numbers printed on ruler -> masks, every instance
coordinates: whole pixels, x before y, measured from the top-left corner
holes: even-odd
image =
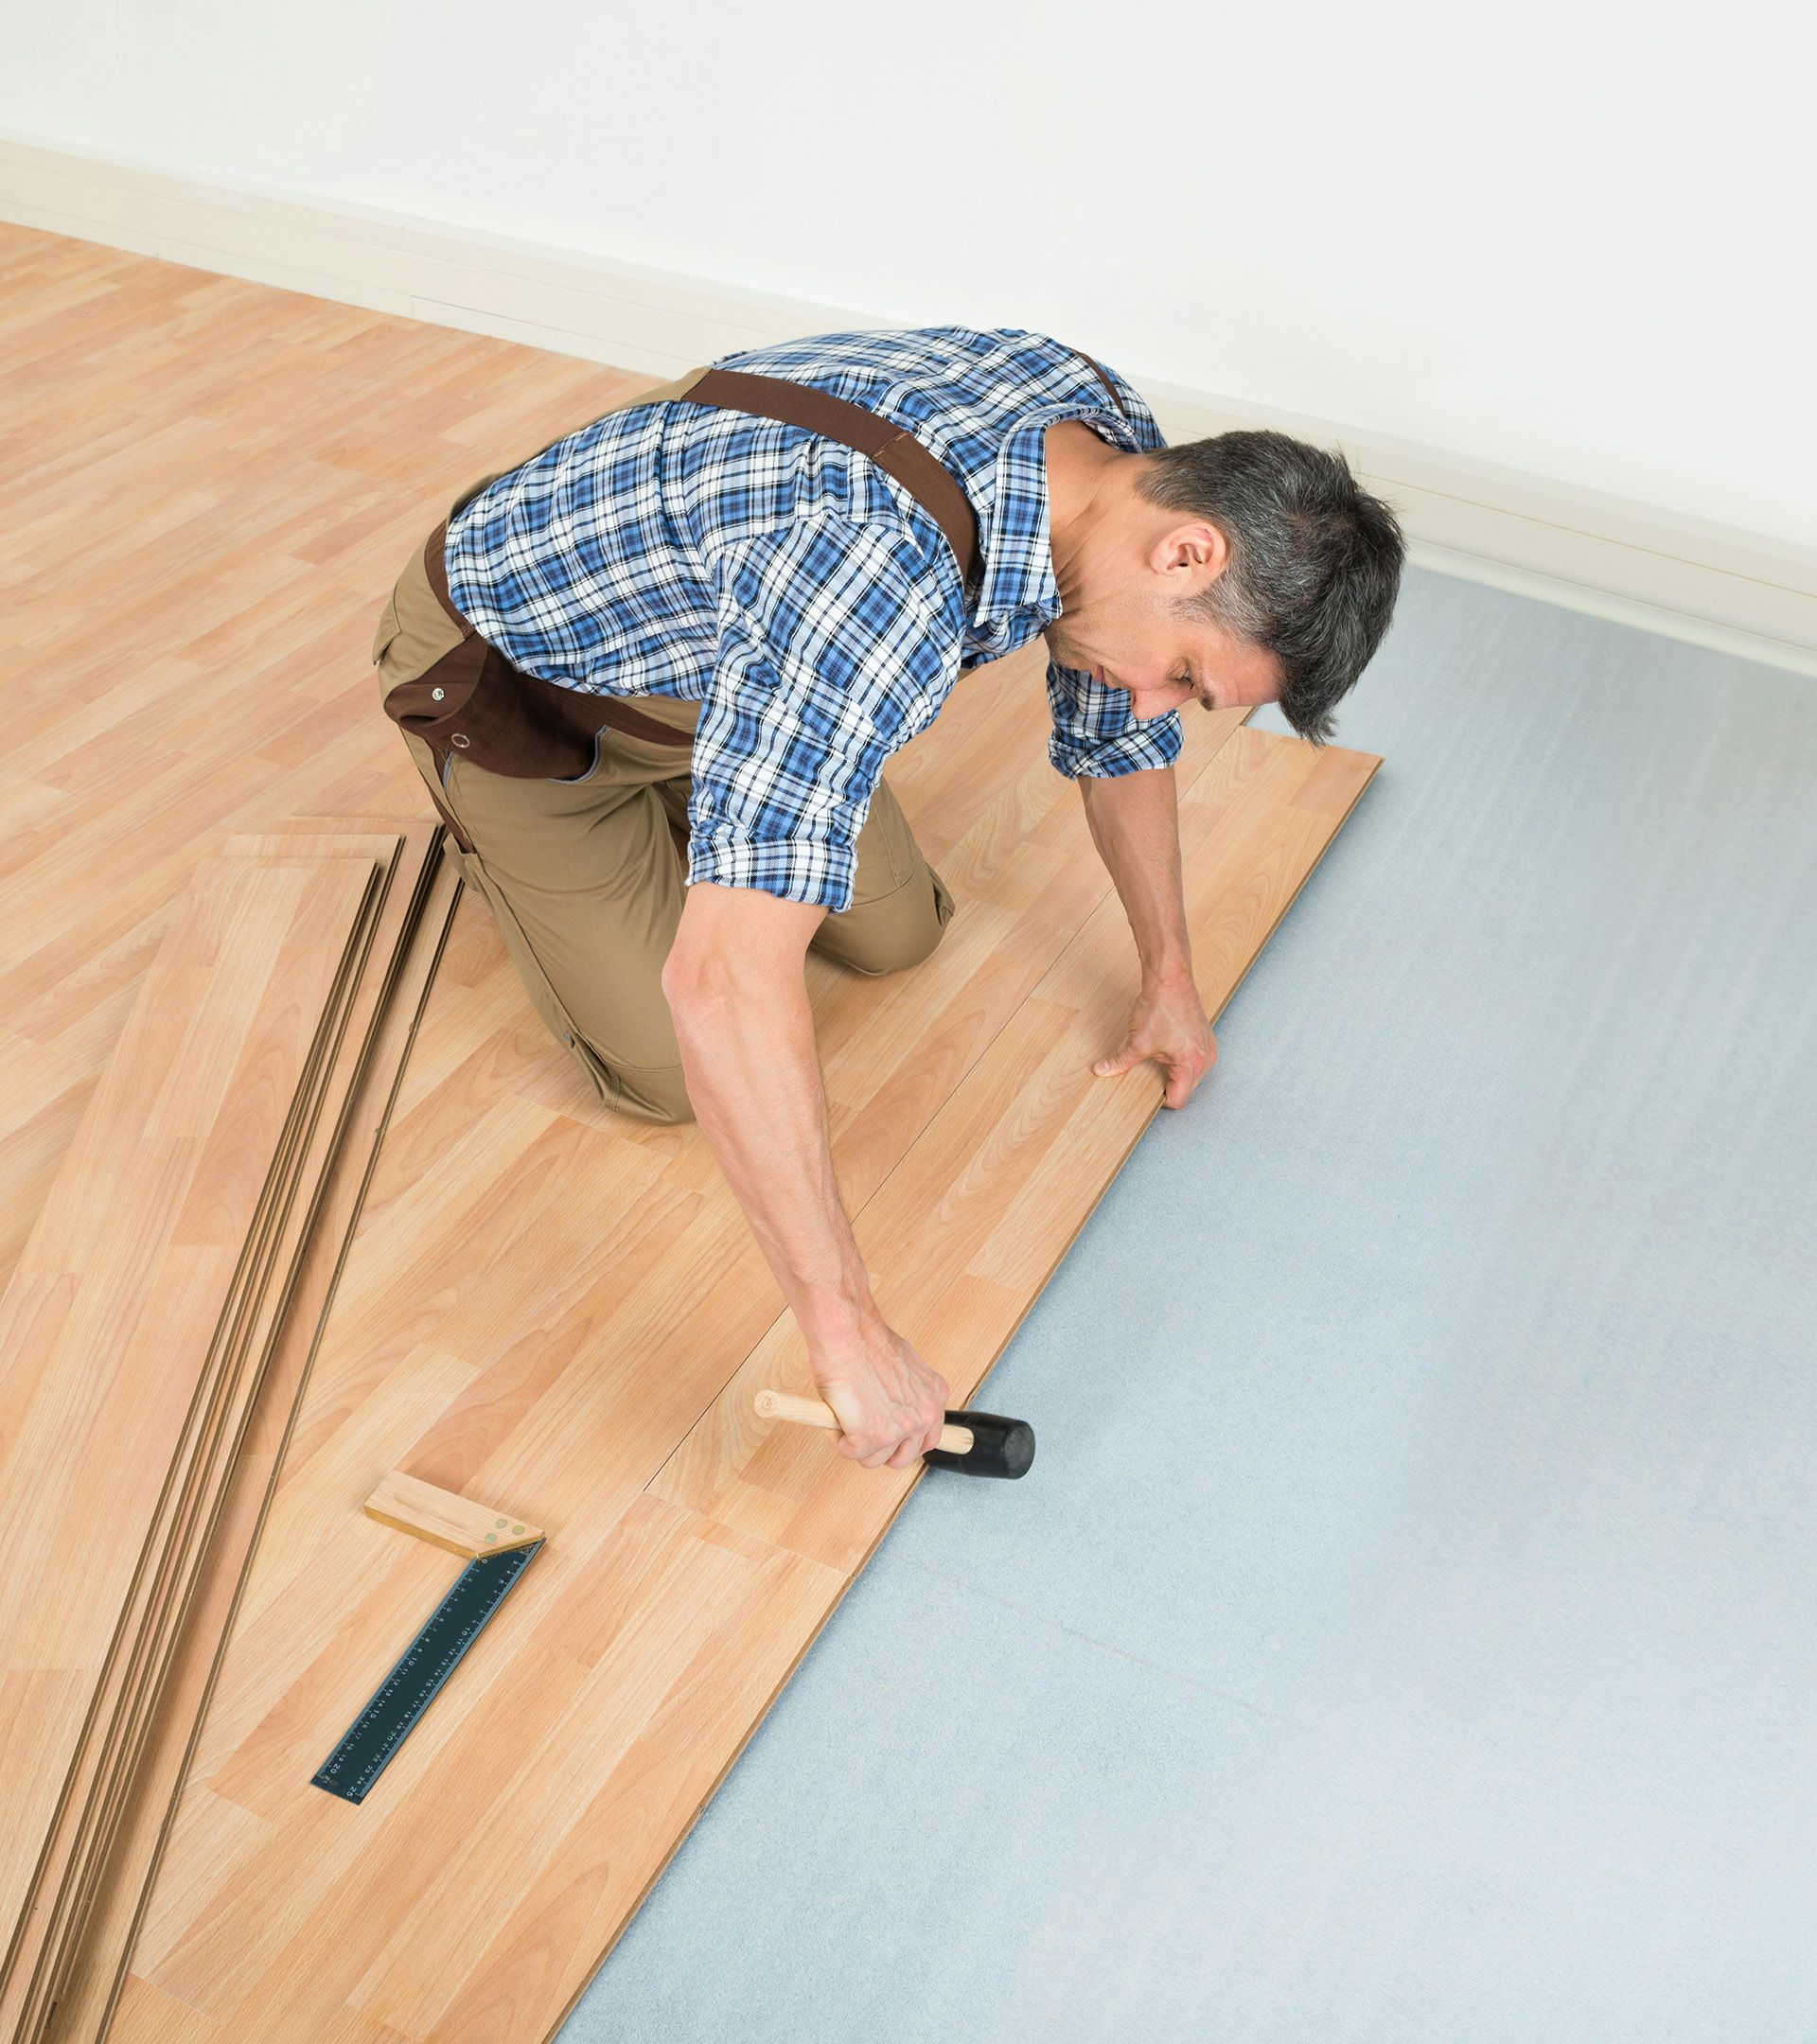
[[[353,1803],[360,1802],[542,1544],[540,1541],[527,1546],[471,1560],[311,1780],[312,1784]]]

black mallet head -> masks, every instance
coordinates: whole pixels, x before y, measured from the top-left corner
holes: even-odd
[[[1017,1479],[1025,1474],[1033,1461],[1035,1443],[1033,1431],[1026,1421],[980,1412],[958,1411],[946,1413],[947,1429],[963,1429],[971,1435],[971,1448],[960,1452],[944,1446],[928,1451],[923,1458],[929,1465],[975,1476]]]

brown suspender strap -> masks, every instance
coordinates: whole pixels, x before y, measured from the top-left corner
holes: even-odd
[[[426,547],[425,563],[432,589],[452,621],[462,628],[465,643],[458,651],[475,660],[475,680],[485,678],[483,670],[487,661],[510,672],[513,698],[511,723],[522,721],[523,712],[555,727],[555,735],[586,721],[590,730],[602,723],[636,738],[690,748],[695,733],[667,725],[634,709],[625,698],[567,688],[516,668],[479,636],[453,602],[447,580],[445,555],[448,520],[444,520]],[[450,739],[465,751],[480,745],[482,765],[507,734],[490,728],[489,710],[505,708],[495,688],[477,689],[462,705],[460,734]],[[392,692],[399,700],[393,715],[424,709],[406,691],[427,694],[428,676]],[[446,690],[448,678],[437,669],[436,681]]]
[[[734,409],[815,432],[860,451],[902,484],[938,523],[951,546],[963,582],[970,587],[976,575],[979,549],[977,518],[966,493],[946,467],[912,433],[865,407],[788,379],[711,367],[679,401]]]
[[[1120,414],[1127,414],[1127,409],[1110,378],[1102,365],[1081,350],[1072,350],[1090,366],[1103,385]]]

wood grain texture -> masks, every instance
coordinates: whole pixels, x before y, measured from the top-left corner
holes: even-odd
[[[64,1954],[52,2034],[59,2044],[91,2044],[104,2027],[265,1504],[272,1478],[334,1288],[459,890],[458,878],[440,856],[440,832],[414,822],[402,831],[405,850],[373,940],[373,956],[347,1030],[349,1078],[342,1117],[244,1429],[232,1461],[165,1675],[132,1767],[118,1784],[103,1857],[97,1852],[71,1925],[75,1948]],[[323,823],[316,828],[344,834],[344,825]]]
[[[154,1795],[121,1817],[151,1887],[104,1886],[94,1908],[129,1954],[106,2035],[130,2040],[485,2039],[556,2029],[908,1493],[893,1472],[857,1472],[804,1429],[741,1437],[729,1416],[759,1376],[792,1383],[779,1294],[697,1131],[614,1121],[534,1017],[483,904],[457,909],[321,1334],[282,1428],[255,1408],[247,1436],[270,1459],[233,1509],[258,1532],[243,1579],[205,1606],[225,1644],[185,1702],[194,1737],[153,1737],[176,1807],[164,1830]],[[22,722],[0,784],[9,820],[0,1178],[35,1207],[196,859],[283,813],[424,812],[413,768],[377,710],[367,657],[374,616],[403,557],[463,482],[655,381],[17,230],[0,229],[12,280],[7,449],[25,472],[0,520],[34,515],[0,556]],[[933,729],[891,763],[891,781],[961,907],[937,952],[914,972],[873,980],[808,960],[838,1178],[889,1305],[961,1389],[986,1369],[1159,1102],[1155,1073],[1092,1079],[1135,991],[1134,957],[1073,792],[1046,764],[1039,646],[964,678]],[[1243,731],[1242,714],[1191,720],[1181,773],[1195,938],[1208,1000],[1221,1003],[1339,825],[1376,762]],[[360,1507],[387,1469],[535,1516],[550,1542],[363,1805],[324,1796],[307,1779],[449,1582],[451,1558],[374,1524]],[[915,1265],[928,1238],[949,1259],[938,1297]],[[85,2021],[113,1996],[85,1986]]]
[[[231,1593],[240,1581],[256,1527],[247,1506],[273,1464],[269,1433],[291,1418],[298,1384],[339,1267],[459,885],[439,852],[440,830],[415,822],[379,841],[337,820],[228,843],[244,855],[358,856],[373,844],[389,844],[397,856],[340,1033],[340,1054],[323,1082],[313,1137],[298,1165],[298,1191],[273,1262],[273,1279],[249,1348],[238,1405],[220,1419],[214,1471],[196,1500],[190,1551],[168,1576],[160,1633],[141,1638],[141,1696],[122,1734],[112,1784],[94,1810],[83,1862],[66,1878],[70,1899],[46,1988],[62,1997],[54,2016],[57,2039],[97,2035],[156,1850],[152,1824],[164,1824],[221,1641]]]
[[[1130,992],[1119,963],[1129,938],[1114,895],[1104,898],[853,1224],[881,1308],[892,1325],[913,1329],[920,1351],[947,1380],[955,1405],[966,1404],[1159,1104],[1152,1084],[1096,1081],[1088,1066],[1115,1037]],[[1181,833],[1196,974],[1208,1013],[1220,1012],[1374,768],[1374,759],[1243,731],[1222,749],[1181,801]],[[863,1471],[803,1430],[759,1418],[754,1399],[763,1386],[811,1393],[812,1380],[797,1323],[781,1314],[651,1483],[652,1491],[851,1573],[875,1542],[881,1496],[906,1496],[921,1471]]]
[[[375,621],[404,558],[463,485],[515,447],[535,445],[654,380],[0,222],[0,649],[7,661],[8,743],[0,778],[0,1278],[9,1275],[171,914],[198,861],[236,831],[256,831],[287,817],[429,815],[415,769],[379,706],[368,656]]]
[[[307,1232],[314,1193],[345,1084],[346,1022],[359,1002],[362,976],[401,840],[395,833],[336,840],[341,874],[364,872],[365,892],[341,968],[314,1027],[314,1035],[184,1432],[164,1480],[164,1490],[65,1793],[50,1850],[41,1867],[33,1927],[39,1949],[28,1992],[15,1976],[0,1997],[0,2015],[21,2014],[21,2043],[40,2035],[64,1972],[159,1697],[210,1536],[219,1503],[263,1368],[270,1330],[288,1292],[291,1271]],[[323,860],[286,854],[256,859],[258,871],[327,874]],[[196,884],[204,885],[208,872],[249,861],[204,861]]]
[[[450,984],[426,1019],[420,1090],[397,1123],[275,1507],[284,1536],[263,1542],[132,1965],[138,1978],[235,2037],[272,2038],[356,2012],[415,2039],[496,2036],[504,2008],[555,2029],[908,1493],[913,1475],[857,1471],[811,1432],[751,1419],[755,1383],[800,1381],[794,1334],[739,1217],[702,1165],[697,1132],[591,1129],[531,1104],[483,1036],[491,1015]],[[1042,817],[1055,883],[1085,874],[1088,907],[1050,922],[1014,855],[965,906],[992,943],[945,950],[897,979],[816,988],[838,1116],[835,1154],[881,1297],[965,1397],[999,1350],[1159,1101],[1153,1073],[1098,1082],[1088,1065],[1115,1036],[1136,986],[1127,929],[1088,848],[1075,799]],[[385,1546],[358,1507],[378,1475],[394,1464],[475,1495],[509,1497],[549,1529],[548,1548],[363,1806],[328,1811],[307,1777],[448,1579],[445,1571]],[[1192,760],[1183,810],[1196,943],[1209,1000],[1222,1005],[1326,845],[1376,763],[1241,731]],[[946,1042],[955,1046],[943,1099],[901,1085],[920,1048]],[[497,1877],[482,1889],[457,1876],[457,1840]],[[418,1169],[439,1156],[433,1193]],[[997,843],[995,817],[972,849]]]
[[[543,1529],[491,1507],[392,1470],[382,1476],[362,1507],[367,1516],[383,1524],[468,1559],[533,1544],[544,1539]]]
[[[0,2015],[20,2020],[90,1788],[106,1771],[141,1674],[140,1636],[161,1596],[165,1564],[186,1539],[191,1458],[207,1454],[217,1394],[239,1357],[242,1315],[256,1308],[295,1144],[307,1138],[308,1078],[323,1054],[323,1024],[346,985],[352,948],[370,910],[376,872],[369,857],[307,864],[221,858],[203,863],[173,923],[0,1306],[0,1484],[31,1506],[0,1582],[0,1711],[9,1720],[9,1818],[0,1873],[0,1919],[9,1934]]]

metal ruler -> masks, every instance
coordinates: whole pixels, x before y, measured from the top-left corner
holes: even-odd
[[[355,1804],[360,1803],[504,1597],[544,1543],[540,1542],[471,1560],[311,1780],[312,1784]]]

